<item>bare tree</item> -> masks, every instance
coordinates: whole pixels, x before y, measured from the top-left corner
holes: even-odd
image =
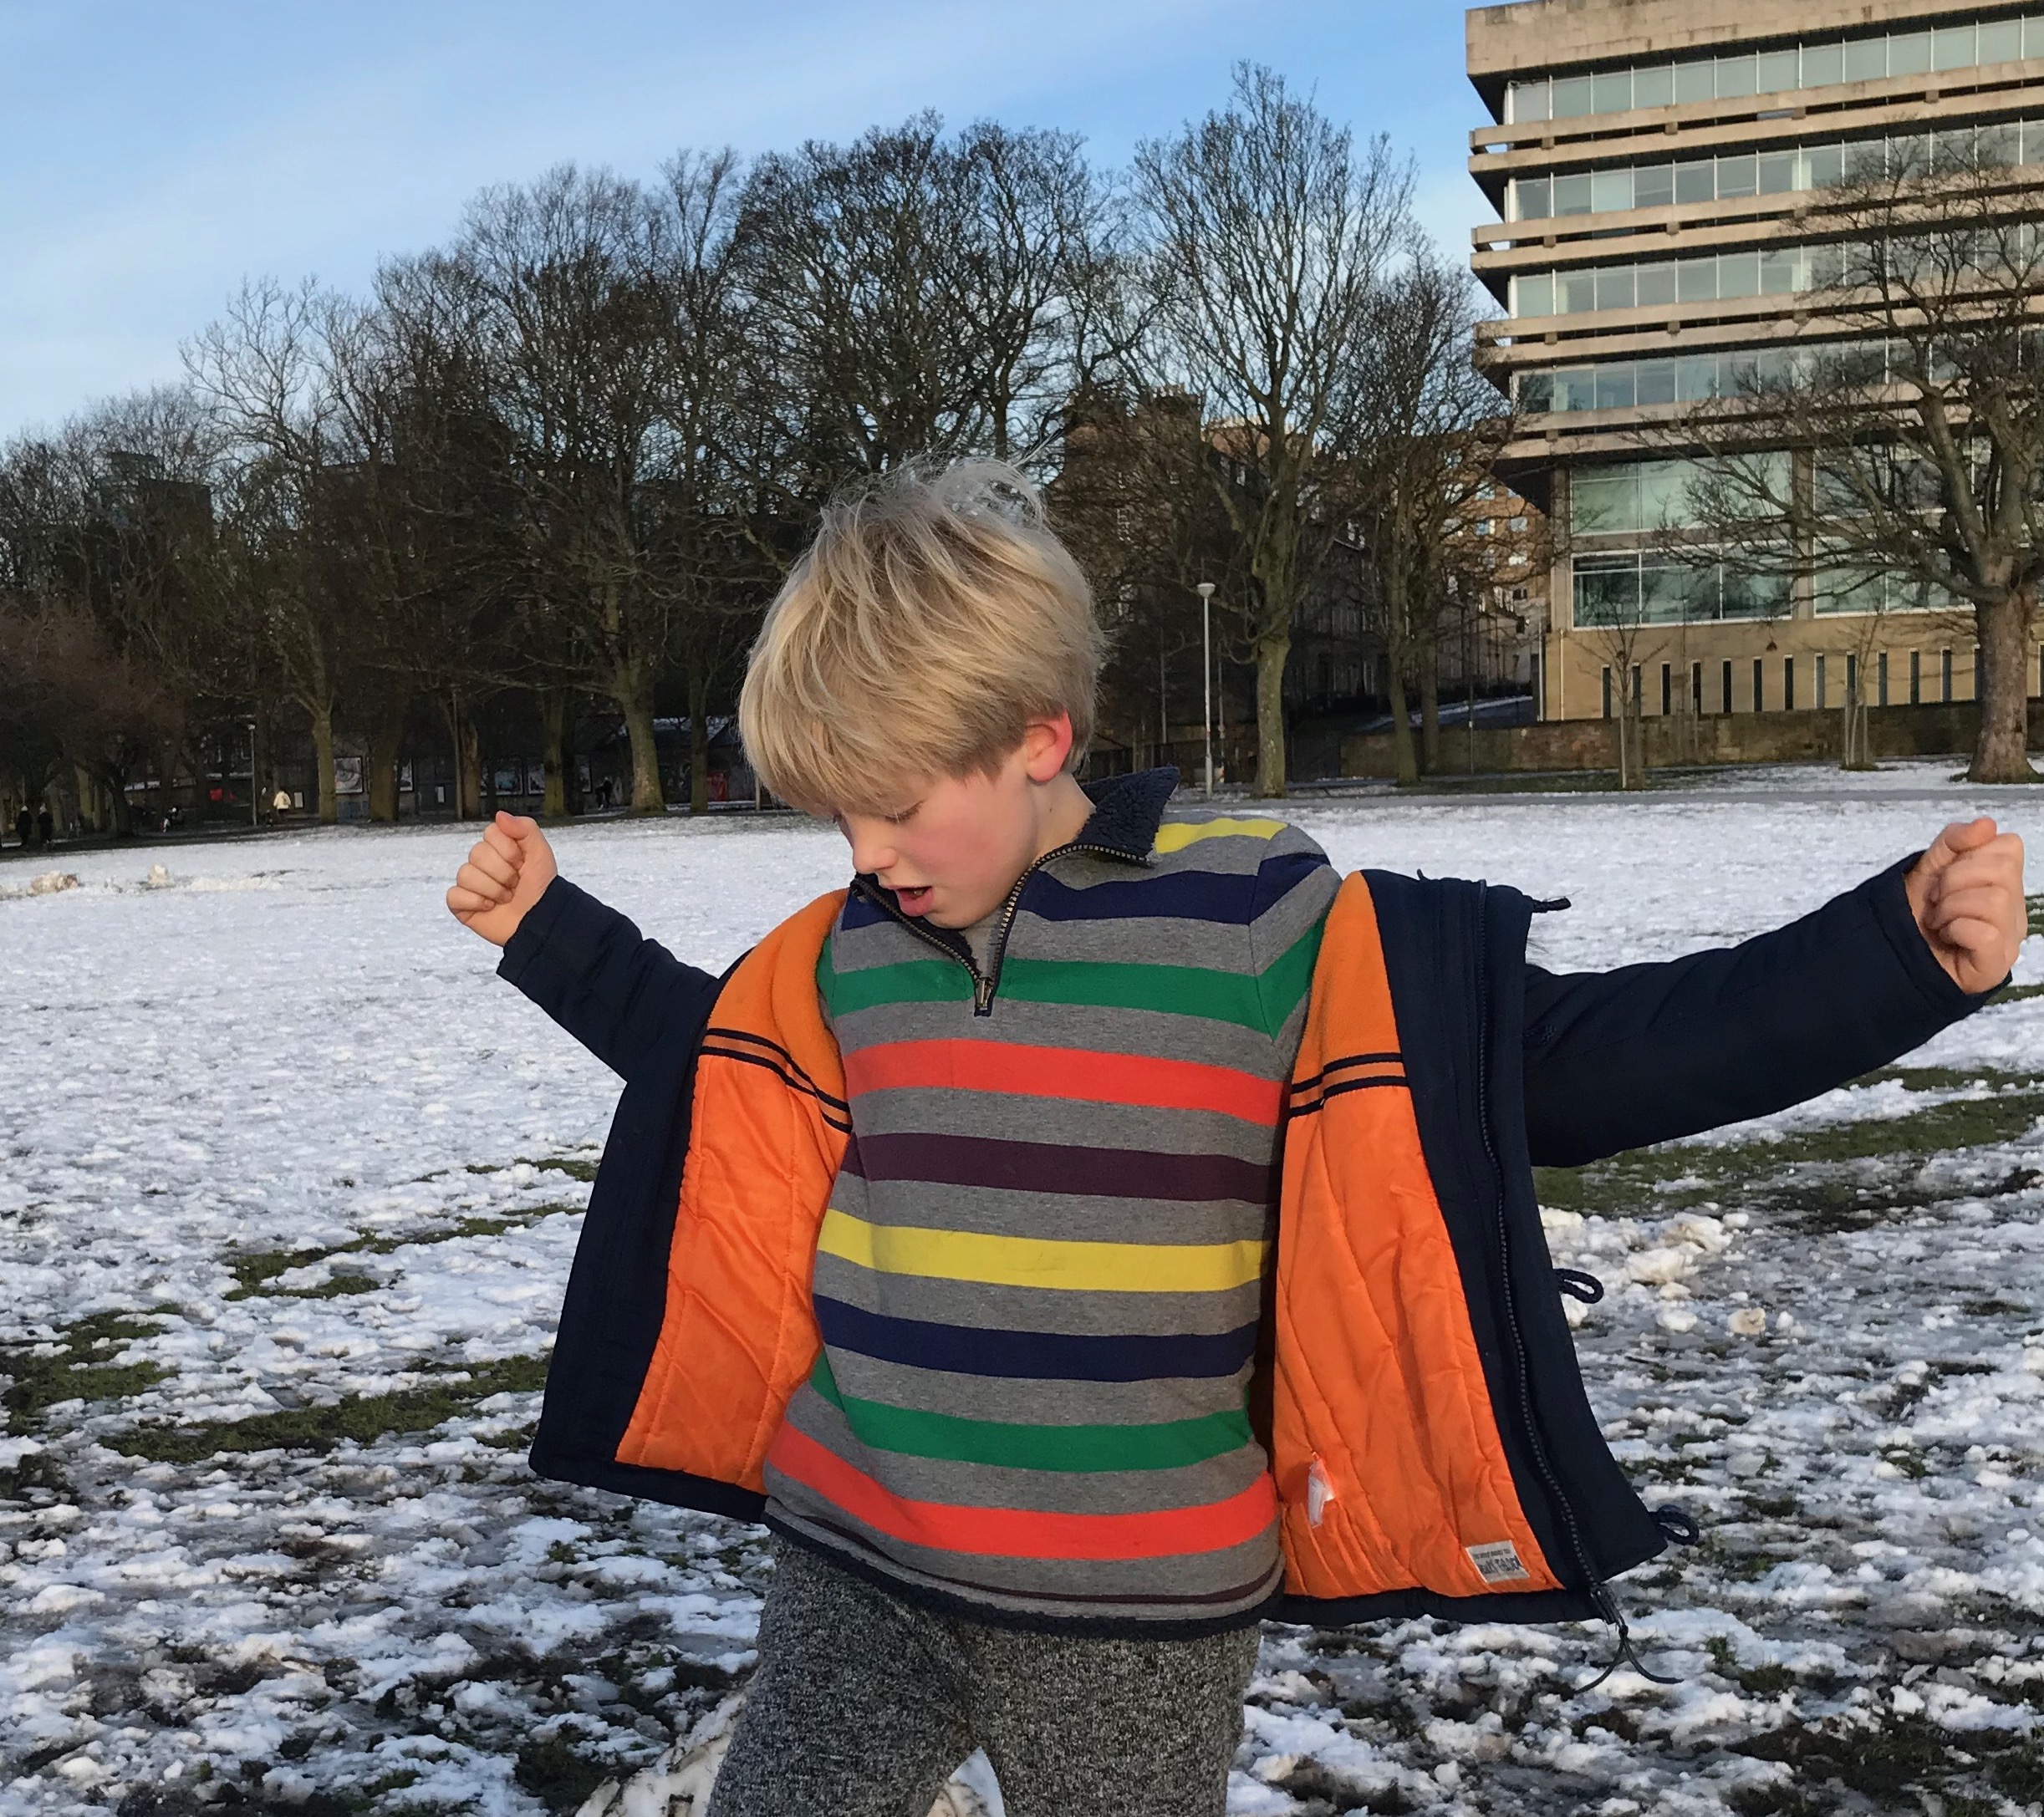
[[[1135,184],[1151,237],[1159,387],[1175,380],[1200,399],[1224,461],[1213,472],[1216,492],[1242,545],[1253,589],[1246,604],[1257,666],[1258,790],[1281,797],[1287,785],[1283,682],[1297,607],[1339,531],[1337,492],[1352,432],[1342,415],[1353,399],[1355,374],[1373,354],[1366,338],[1374,299],[1390,262],[1411,242],[1411,172],[1379,138],[1364,149],[1268,69],[1238,66],[1231,104],[1169,139],[1144,142],[1135,156]]]
[[[2027,691],[2044,558],[2044,235],[2011,197],[2034,179],[2011,171],[1990,128],[1978,146],[1954,152],[1942,133],[1934,165],[1925,140],[1895,140],[1883,163],[1878,145],[1811,206],[1797,234],[1809,237],[1810,321],[1802,345],[1756,357],[1722,397],[1689,411],[1662,439],[1702,452],[1706,468],[1691,489],[1700,524],[1746,573],[1802,578],[1847,605],[1874,580],[1970,617],[1977,644],[1980,728],[1969,777],[1981,783],[2034,780],[2027,754]]]

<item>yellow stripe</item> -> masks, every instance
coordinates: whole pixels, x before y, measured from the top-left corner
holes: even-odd
[[[1267,1245],[1261,1240],[1205,1245],[1166,1245],[1046,1240],[874,1224],[833,1208],[826,1213],[818,1251],[877,1272],[995,1285],[1077,1290],[1136,1292],[1210,1292],[1236,1288],[1262,1277]]]
[[[1221,818],[1206,822],[1173,823],[1160,826],[1155,837],[1155,851],[1169,855],[1199,841],[1218,837],[1241,836],[1267,840],[1284,830],[1285,822],[1265,818]]]

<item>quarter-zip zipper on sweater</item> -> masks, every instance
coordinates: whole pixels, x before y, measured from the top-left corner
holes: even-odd
[[[885,891],[859,883],[861,893],[897,921],[967,970],[974,982],[974,1014],[981,1017],[991,1014],[1012,925],[1023,890],[1032,874],[1053,859],[1080,854],[1102,856],[1143,865],[1149,862],[1120,848],[1079,841],[1055,848],[1032,862],[1013,884],[1004,903],[990,949],[990,964],[983,973],[968,952],[963,954],[916,918],[905,914]]]

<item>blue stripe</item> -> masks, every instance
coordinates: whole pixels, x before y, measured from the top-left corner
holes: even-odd
[[[1318,852],[1278,854],[1265,860],[1255,876],[1185,870],[1074,888],[1047,873],[1038,873],[1030,883],[1024,904],[1030,913],[1046,920],[1060,922],[1144,918],[1180,919],[1245,926],[1329,863]]]
[[[1251,1361],[1260,1326],[1256,1321],[1224,1333],[1153,1336],[1085,1336],[964,1327],[879,1315],[819,1295],[813,1300],[823,1336],[830,1347],[910,1367],[972,1376],[1081,1381],[1127,1382],[1231,1377]]]

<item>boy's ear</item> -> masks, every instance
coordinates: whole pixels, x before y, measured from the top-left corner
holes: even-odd
[[[1061,712],[1054,716],[1032,720],[1025,728],[1024,746],[1027,775],[1033,782],[1049,783],[1066,769],[1073,741],[1073,730],[1068,713]]]

